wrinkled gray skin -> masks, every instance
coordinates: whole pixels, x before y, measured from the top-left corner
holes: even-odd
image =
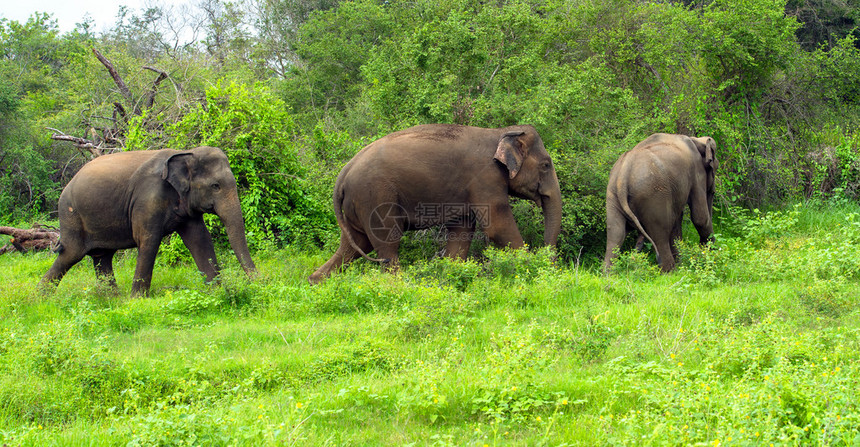
[[[99,157],[84,165],[64,189],[59,200],[60,244],[58,257],[39,285],[57,284],[71,267],[87,255],[91,256],[97,275],[116,289],[112,261],[116,250],[137,247],[138,253],[132,288],[132,295],[145,294],[149,290],[156,256],[162,238],[176,231],[189,250],[199,270],[211,281],[215,279],[219,271],[212,239],[203,221],[203,213],[213,213],[219,216],[224,224],[230,244],[246,273],[253,275],[256,270],[247,246],[244,222],[237,192],[237,186],[226,156],[219,148],[199,147],[188,151],[164,150],[122,152]]]
[[[497,246],[524,247],[524,242],[515,221],[509,199],[510,195],[534,201],[542,207],[545,221],[544,243],[555,246],[561,225],[561,198],[559,185],[552,161],[535,129],[530,126],[515,126],[497,129],[490,129],[453,125],[434,124],[418,126],[387,135],[362,149],[342,170],[337,179],[333,195],[334,209],[341,232],[340,246],[330,260],[309,277],[310,283],[317,283],[339,268],[360,256],[385,263],[391,271],[397,268],[400,237],[404,231],[442,225],[448,229],[446,256],[463,259],[467,256],[473,233],[478,226]],[[380,259],[370,258],[365,254],[374,249]]]
[[[606,201],[607,219],[607,245],[604,262],[604,270],[608,271],[618,248],[623,242],[628,231],[638,230],[641,236],[636,248],[640,248],[644,239],[650,240],[657,253],[657,259],[663,272],[674,270],[678,251],[674,241],[681,238],[681,226],[684,207],[689,205],[691,218],[699,234],[701,245],[712,239],[712,209],[715,175],[718,163],[715,157],[716,143],[711,137],[689,137],[682,135],[657,133],[649,137],[619,158],[610,172]]]

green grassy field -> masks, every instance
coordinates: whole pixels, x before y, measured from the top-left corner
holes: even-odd
[[[0,444],[20,445],[592,445],[596,444],[723,445],[857,445],[860,441],[860,292],[860,206],[845,204],[807,205],[772,213],[749,213],[717,222],[718,241],[710,251],[684,243],[679,271],[663,276],[643,254],[625,253],[609,277],[593,266],[556,265],[547,249],[530,253],[488,250],[484,259],[462,263],[439,260],[412,263],[393,276],[362,260],[319,286],[309,286],[305,279],[329,254],[286,249],[255,254],[262,277],[246,282],[234,259],[221,255],[227,265],[220,285],[206,286],[191,264],[157,265],[151,297],[128,298],[135,253],[131,250],[117,260],[119,296],[97,283],[88,260],[75,267],[54,293],[38,294],[36,284],[54,258],[49,253],[0,256]]]

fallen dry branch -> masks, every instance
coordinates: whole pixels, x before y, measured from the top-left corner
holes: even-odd
[[[50,130],[57,132],[57,133],[52,134],[51,139],[61,141],[68,141],[74,143],[75,147],[79,149],[83,153],[84,150],[88,151],[93,159],[94,158],[103,155],[103,148],[89,140],[83,138],[67,135],[56,129],[48,128]]]
[[[30,229],[22,229],[4,226],[0,226],[0,234],[12,236],[10,243],[4,246],[0,247],[0,254],[13,251],[24,252],[42,250],[49,250],[56,246],[59,238],[59,232],[57,229],[36,224]]]

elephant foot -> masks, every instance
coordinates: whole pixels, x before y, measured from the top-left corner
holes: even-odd
[[[148,296],[149,292],[149,285],[145,286],[137,282],[132,285],[131,293],[131,297],[136,298],[144,298]]]
[[[399,260],[397,257],[392,259],[385,259],[383,263],[382,262],[383,271],[393,274],[397,274],[400,269]]]
[[[308,277],[308,281],[311,285],[315,285],[318,284],[324,280],[327,275],[322,274],[318,272],[314,273]]]
[[[59,281],[51,281],[41,280],[36,287],[36,290],[38,294],[43,296],[47,296],[55,292]]]

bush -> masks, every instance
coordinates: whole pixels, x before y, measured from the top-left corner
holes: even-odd
[[[502,282],[510,282],[519,281],[530,283],[547,272],[556,268],[554,248],[546,246],[531,252],[526,249],[517,249],[488,247],[485,253],[487,260],[484,266],[486,273]]]
[[[317,180],[308,178],[309,172],[305,165],[314,161],[313,155],[305,153],[297,135],[293,120],[285,104],[274,96],[263,84],[251,87],[222,81],[207,91],[205,104],[189,112],[181,121],[169,126],[164,132],[170,136],[169,146],[180,149],[204,145],[219,147],[227,154],[239,187],[239,194],[250,245],[256,248],[263,248],[273,245],[296,244],[302,246],[320,246],[336,228],[327,200],[306,194]],[[223,244],[226,239],[224,231],[217,228],[212,235]],[[206,215],[206,219],[211,229],[218,217]]]
[[[412,266],[408,271],[412,275],[419,279],[429,279],[437,283],[442,286],[450,287],[460,292],[464,292],[473,281],[478,277],[481,272],[481,265],[474,261],[470,260],[462,261],[445,257],[425,261],[421,261]]]

